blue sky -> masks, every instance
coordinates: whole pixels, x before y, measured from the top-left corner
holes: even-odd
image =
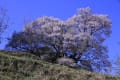
[[[10,22],[11,24],[10,26],[3,35],[5,37],[9,37],[11,36],[13,31],[19,31],[23,29],[24,20],[34,20],[42,16],[52,16],[65,20],[70,17],[75,13],[78,8],[89,7],[93,10],[94,13],[102,14],[106,14],[109,15],[109,16],[112,21],[112,33],[110,37],[106,40],[105,45],[109,46],[108,47],[109,52],[108,54],[110,55],[110,59],[114,59],[116,56],[120,55],[120,45],[116,44],[120,41],[120,36],[119,38],[120,32],[119,28],[120,24],[120,0],[0,0],[0,6],[2,6],[8,9],[8,14],[10,18]],[[6,43],[6,40],[1,41],[4,43],[0,44],[0,49],[3,49]]]

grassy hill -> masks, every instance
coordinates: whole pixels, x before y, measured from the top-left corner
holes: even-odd
[[[33,55],[27,53],[21,52],[14,52],[0,51],[0,80],[120,80],[120,77],[115,77],[108,75],[104,75],[91,72],[84,70],[78,70],[59,65],[46,62],[45,62],[41,60],[37,57]]]

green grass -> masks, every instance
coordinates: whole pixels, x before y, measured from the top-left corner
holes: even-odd
[[[0,80],[120,80],[120,77],[116,77],[108,75],[99,74],[97,73],[91,72],[84,70],[80,69],[78,70],[59,65],[46,62],[39,59],[40,58],[33,55],[23,52],[14,52],[0,51]]]

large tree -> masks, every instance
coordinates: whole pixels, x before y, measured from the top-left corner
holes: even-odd
[[[110,67],[110,63],[108,60],[107,50],[106,46],[103,45],[103,43],[108,36],[109,38],[111,31],[111,22],[108,17],[109,16],[105,15],[93,14],[90,8],[80,8],[77,13],[65,21],[63,21],[57,18],[52,17],[48,17],[46,16],[38,19],[26,25],[23,31],[14,34],[7,45],[7,47],[11,47],[17,49],[34,52],[34,53],[38,53],[40,48],[43,47],[48,47],[56,54],[56,58],[61,57],[68,57],[73,59],[77,62],[86,59],[84,60],[89,60],[94,69],[99,70],[107,68],[105,67]]]

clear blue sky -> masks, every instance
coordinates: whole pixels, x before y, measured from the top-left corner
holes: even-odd
[[[8,14],[10,18],[10,22],[14,23],[6,30],[7,31],[3,34],[5,37],[9,37],[11,36],[13,31],[19,31],[23,29],[23,27],[24,19],[33,20],[42,16],[52,16],[57,17],[64,20],[68,18],[74,14],[78,8],[87,7],[89,6],[93,11],[94,13],[103,14],[108,14],[110,18],[112,21],[112,32],[111,37],[106,40],[105,45],[107,45],[108,46],[110,58],[113,59],[118,55],[120,54],[120,45],[116,44],[120,41],[120,29],[119,31],[120,23],[120,0],[0,0],[0,5],[7,8],[8,10]],[[0,49],[3,49],[6,43],[6,41],[5,40],[1,41],[4,43],[0,44]]]

